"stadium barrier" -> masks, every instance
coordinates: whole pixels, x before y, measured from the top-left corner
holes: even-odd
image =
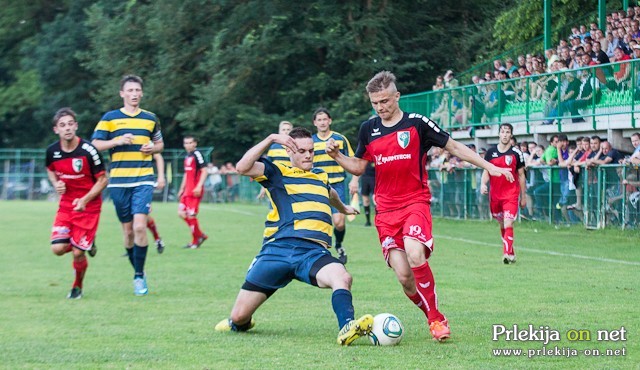
[[[562,199],[561,187],[558,167],[531,167],[527,172],[527,209],[520,212],[519,219],[558,224],[582,224],[588,228],[634,228],[638,225],[640,201],[640,170],[636,167],[616,165],[585,168],[577,179],[576,186],[571,188],[566,199]],[[432,194],[432,212],[434,216],[465,219],[490,219],[488,196],[480,193],[481,170],[473,168],[458,168],[451,172],[429,169],[429,184]],[[8,150],[0,150],[0,163],[3,167],[0,173],[0,200],[42,200],[57,201],[57,195],[47,178],[44,162],[44,150],[22,149]],[[257,200],[261,187],[257,182],[237,174],[221,175],[221,183],[213,184],[210,175],[205,183],[204,202],[221,202],[267,203],[267,199]],[[165,189],[154,194],[154,201],[174,202],[183,176],[182,172],[183,149],[166,149],[164,154],[168,184]],[[212,149],[204,148],[203,153],[208,158]],[[103,196],[106,200],[109,196],[108,189]]]

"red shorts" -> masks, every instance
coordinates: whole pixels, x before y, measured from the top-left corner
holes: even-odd
[[[100,212],[94,213],[72,211],[58,210],[53,224],[51,236],[51,244],[70,243],[75,247],[85,251],[91,249],[95,239],[100,216]]]
[[[392,249],[399,249],[404,251],[404,238],[411,238],[421,242],[425,247],[425,254],[428,259],[433,250],[432,221],[430,210],[430,205],[425,203],[416,203],[401,209],[376,214],[375,222],[384,257],[388,264],[389,251]]]
[[[184,195],[180,198],[179,209],[181,211],[186,212],[187,216],[194,217],[198,214],[199,210],[199,205],[202,198],[203,197],[185,196]]]
[[[518,199],[490,200],[490,211],[492,215],[497,221],[501,222],[505,219],[515,220],[517,215],[518,209]]]

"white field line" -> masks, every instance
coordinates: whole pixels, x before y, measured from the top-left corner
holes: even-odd
[[[552,251],[542,250],[517,246],[516,245],[516,249],[534,253],[546,254],[556,256],[567,257],[612,263],[627,265],[640,266],[640,262],[629,261],[605,258],[595,257],[569,253],[564,253]],[[478,241],[461,238],[445,236],[443,235],[434,235],[436,239],[438,238],[458,241],[466,243],[478,245],[488,247],[501,248],[501,245],[494,243],[489,243]]]

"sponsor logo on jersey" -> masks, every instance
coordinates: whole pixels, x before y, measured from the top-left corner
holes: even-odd
[[[74,158],[72,161],[72,166],[74,170],[76,173],[80,173],[82,170],[83,166],[83,162],[81,158]]]
[[[398,132],[397,133],[397,141],[401,148],[403,149],[407,148],[410,142],[410,135],[409,131],[400,131]]]
[[[379,128],[374,128],[372,134],[371,132],[371,136],[377,136],[381,135],[381,133]]]
[[[398,160],[409,160],[412,158],[411,154],[401,154],[389,156],[384,156],[382,154],[378,155],[374,155],[376,161],[376,165],[381,165]]]
[[[55,151],[53,155],[53,158],[61,158],[61,153],[59,151]]]

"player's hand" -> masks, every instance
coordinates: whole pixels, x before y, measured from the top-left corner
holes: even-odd
[[[134,137],[134,135],[130,133],[127,133],[116,139],[116,146],[128,145],[132,144]]]
[[[527,203],[526,201],[526,197],[521,197],[520,200],[520,208],[526,208]]]
[[[488,194],[488,186],[484,184],[482,184],[481,187],[481,194]]]
[[[351,195],[358,193],[359,189],[359,185],[357,181],[356,182],[352,181],[349,184],[349,191]]]
[[[272,134],[271,137],[272,141],[275,143],[281,144],[292,151],[297,152],[298,148],[296,143],[295,141],[291,136],[283,134]]]
[[[76,211],[84,211],[86,207],[86,200],[83,198],[77,198],[73,200],[72,205],[74,206],[73,210]]]
[[[177,196],[179,200],[181,198],[184,192],[184,189],[179,189]]]
[[[266,190],[267,189],[263,188],[262,187],[260,191],[256,197],[257,200],[260,200],[264,198],[266,194]]]
[[[345,210],[344,214],[347,215],[356,215],[360,214],[359,210],[349,205],[345,205]]]
[[[196,186],[193,190],[193,196],[196,197],[200,197],[202,193],[202,187],[198,186]]]
[[[55,185],[55,189],[58,194],[61,195],[65,193],[66,191],[66,185],[62,180],[58,180],[58,181]]]
[[[502,168],[495,166],[494,165],[492,169],[488,171],[491,176],[504,176],[509,182],[513,182],[515,180],[513,175],[510,170],[506,168]]]
[[[158,177],[156,187],[158,190],[162,190],[166,185],[166,181],[165,177]]]
[[[140,151],[145,154],[149,155],[153,154],[153,150],[155,145],[153,142],[154,141],[149,141],[148,143],[141,146]]]
[[[332,138],[327,141],[326,146],[326,152],[330,157],[334,158],[338,155],[339,151],[339,146],[333,138]]]

